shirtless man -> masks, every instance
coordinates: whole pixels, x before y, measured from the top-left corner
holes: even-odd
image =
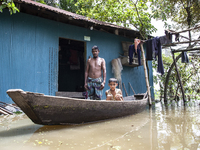
[[[90,99],[97,100],[101,100],[102,95],[103,93],[103,89],[105,85],[106,77],[106,66],[105,61],[104,59],[99,57],[98,54],[99,54],[99,50],[97,46],[93,46],[92,49],[93,58],[90,58],[88,59],[85,74],[85,84],[84,86],[87,91],[88,91],[88,97],[89,95]],[[103,82],[102,79],[102,70],[103,72]]]

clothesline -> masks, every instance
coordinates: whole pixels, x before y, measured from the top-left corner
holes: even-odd
[[[146,60],[154,60],[156,59],[158,63],[157,72],[161,73],[163,76],[164,72],[164,69],[162,59],[162,55],[161,44],[164,43],[166,44],[171,42],[171,37],[169,40],[166,35],[161,37],[156,37],[152,39],[146,40],[140,40],[141,45],[143,45],[143,43],[146,43]],[[141,63],[141,49],[139,45],[136,46],[136,49],[135,47],[136,43],[135,41],[139,39],[135,39],[134,44],[130,45],[129,48],[129,64],[132,64],[133,58],[133,57],[137,56],[138,60],[138,64],[140,67]]]
[[[162,45],[165,46],[176,46],[178,44],[183,44],[196,42],[200,42],[200,39],[196,39],[198,40],[193,40],[189,41],[191,40],[187,41],[177,42],[173,42],[165,44]],[[142,43],[147,43],[145,42],[149,40],[141,40]],[[161,37],[163,37],[162,35]]]
[[[178,42],[174,42],[166,45],[162,45],[166,47],[173,46],[177,46],[177,44],[185,44],[189,43],[198,42],[200,41],[200,39],[196,40],[188,41]],[[199,42],[198,44],[200,44]]]
[[[164,30],[174,35],[181,33],[182,33],[193,30],[198,29],[200,28],[200,24],[198,25],[195,26],[195,27],[188,29],[177,32],[172,30],[166,30],[168,29]],[[192,42],[196,42],[200,41],[200,40],[194,40],[192,41],[186,41],[186,43]],[[181,44],[185,42],[178,42],[176,43],[172,43],[175,44]],[[190,39],[184,36],[180,35],[180,36],[189,40]],[[141,40],[142,43],[144,43],[148,40]]]
[[[178,52],[182,52],[182,57],[181,55],[182,61],[182,63],[188,63],[189,61],[188,57],[186,52],[189,51],[193,51],[200,50],[200,47],[192,48],[191,47],[192,47],[197,44],[200,40],[199,39],[197,40],[192,40],[189,38],[184,37],[188,40],[189,41],[184,41],[180,42],[179,39],[179,37],[183,37],[184,36],[179,35],[179,33],[181,33],[193,30],[198,29],[200,28],[200,24],[198,25],[193,28],[185,30],[183,30],[179,32],[174,32],[169,30],[165,30],[166,38],[167,36],[168,40],[171,40],[172,39],[172,35],[173,35],[177,36],[175,37],[175,41],[179,41],[178,42],[172,43],[172,40],[170,44],[168,43],[167,43],[170,48],[173,44],[174,47],[176,44],[182,44],[195,42],[192,46],[191,44],[190,48],[175,50],[172,50],[171,48],[172,53],[172,56],[175,64],[177,75],[178,73],[179,84],[180,84],[183,97],[184,102],[185,102],[184,89],[183,91],[182,81],[181,81],[179,73],[177,67],[176,62],[174,57],[174,53]],[[148,44],[149,40],[142,40],[142,44],[145,43],[146,43],[146,44],[148,48]],[[162,51],[160,51],[161,57],[160,62],[161,62],[160,64],[162,64]],[[160,39],[159,38],[161,44],[161,42],[161,41],[164,42]],[[147,53],[148,55],[148,51],[146,51]],[[159,66],[158,64],[158,68],[159,70]],[[152,43],[155,44],[155,42]],[[162,45],[160,44],[158,44],[158,45]],[[155,37],[154,39],[156,39]],[[161,66],[163,65],[159,65]]]
[[[182,41],[181,43],[179,40],[180,35],[178,34],[180,33],[196,29],[200,28],[200,25],[198,25],[193,28],[185,30],[178,32],[167,30],[165,30],[165,34],[164,36],[156,37],[146,40],[140,40],[141,44],[145,43],[146,45],[147,50],[146,53],[146,59],[148,60],[152,60],[158,58],[158,69],[157,71],[162,74],[164,74],[164,71],[162,59],[162,46],[175,46],[178,44],[194,43],[198,43],[200,40],[200,39],[194,40]],[[172,51],[173,53],[178,52],[183,52],[182,55],[182,62],[189,62],[189,60],[186,52],[188,51],[192,51],[199,50],[199,48],[192,48],[188,49],[184,49],[174,50]],[[132,62],[133,53],[137,53],[137,49],[133,45],[129,47],[129,59],[130,59],[129,63],[133,63]],[[172,42],[172,35],[175,34],[175,40],[179,42]],[[140,55],[138,55],[138,60],[140,60]],[[137,40],[139,39],[134,39]],[[134,43],[136,46],[135,42]],[[139,54],[141,53],[138,53]]]

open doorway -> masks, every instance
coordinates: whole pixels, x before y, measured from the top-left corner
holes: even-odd
[[[61,92],[83,92],[84,90],[84,80],[85,64],[84,57],[85,43],[83,42],[69,39],[59,38],[59,63],[58,82],[58,91]]]

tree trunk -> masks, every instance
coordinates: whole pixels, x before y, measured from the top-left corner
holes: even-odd
[[[144,54],[143,43],[139,44],[141,45],[141,49],[143,60],[143,64],[144,68],[145,78],[147,90],[149,102],[149,105],[152,105],[151,100],[151,96],[149,83],[147,70],[146,65],[145,55]]]
[[[164,102],[167,103],[167,92],[168,86],[169,78],[171,74],[172,69],[174,68],[175,63],[174,61],[171,65],[169,70],[168,70],[165,82],[165,83],[164,87],[165,85],[164,90]],[[177,62],[179,59],[180,57],[181,59],[181,54],[177,56],[175,60]]]

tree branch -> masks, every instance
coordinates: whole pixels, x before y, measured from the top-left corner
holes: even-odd
[[[138,0],[137,0],[135,4],[133,1],[133,0],[132,1],[135,7],[137,14],[139,20],[142,26],[141,25],[141,29],[143,29],[144,25],[140,17],[139,12],[137,8],[137,6]],[[145,39],[145,37],[140,29],[139,31],[143,39]]]

